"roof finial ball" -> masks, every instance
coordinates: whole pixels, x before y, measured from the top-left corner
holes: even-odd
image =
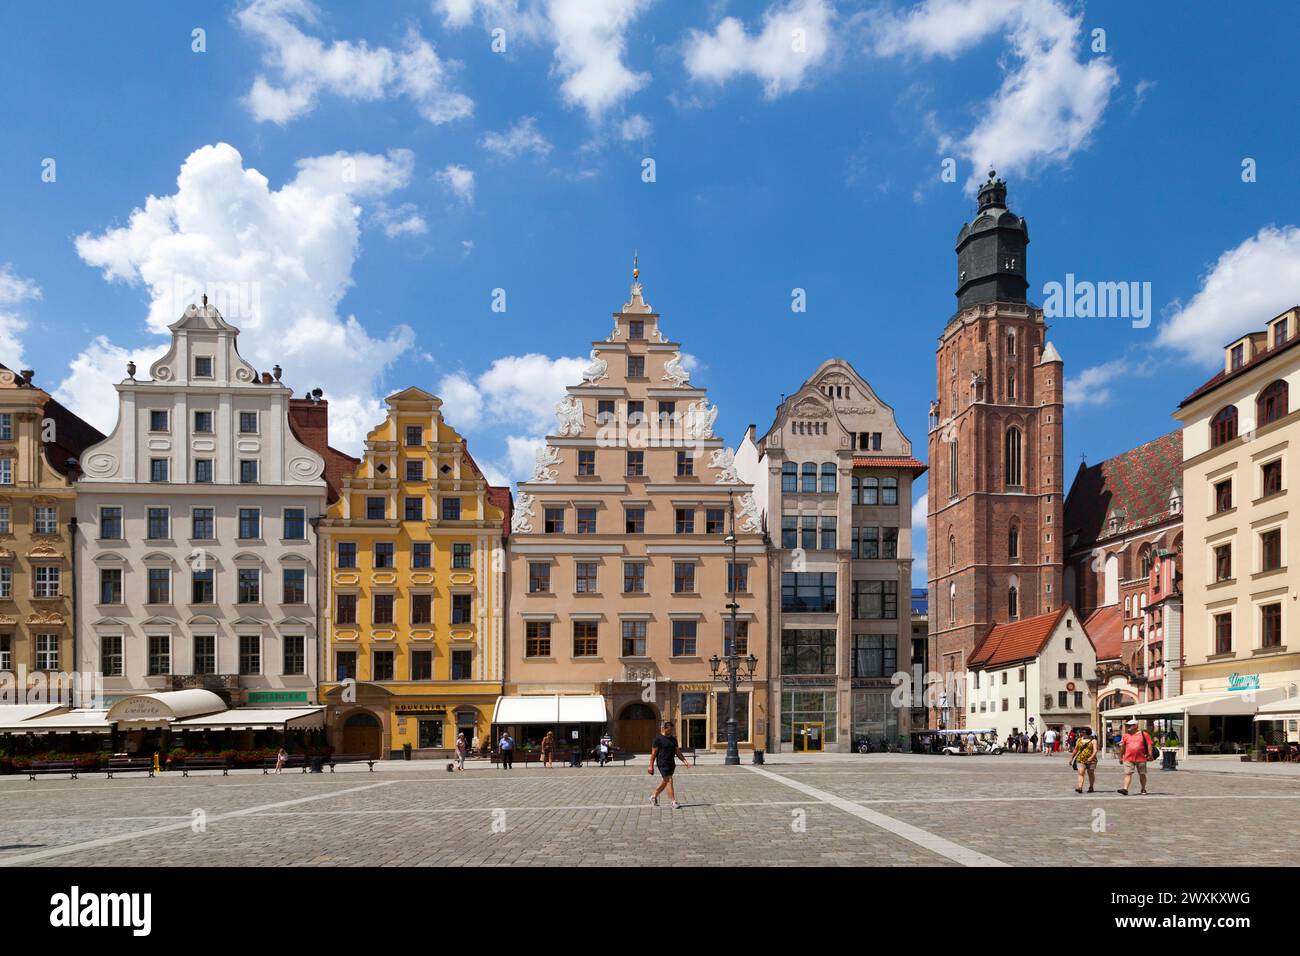
[[[634,281],[640,280],[639,279],[638,252],[634,249],[634,262],[633,275]]]

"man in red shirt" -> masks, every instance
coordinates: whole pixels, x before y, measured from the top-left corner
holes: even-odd
[[[1124,771],[1124,782],[1118,793],[1128,795],[1132,778],[1135,770],[1139,776],[1141,788],[1140,795],[1147,795],[1147,763],[1151,758],[1153,742],[1149,734],[1141,730],[1136,719],[1131,719],[1127,722],[1125,732],[1122,736],[1120,746],[1120,757]]]

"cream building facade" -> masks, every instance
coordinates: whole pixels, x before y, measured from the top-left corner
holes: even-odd
[[[117,426],[109,437],[84,451],[77,495],[80,630],[79,666],[102,672],[108,702],[140,692],[194,688],[213,690],[228,703],[315,703],[318,676],[316,632],[317,546],[313,525],[327,506],[323,457],[297,439],[289,423],[291,390],[279,382],[279,371],[260,374],[238,354],[237,332],[205,298],[202,306],[191,305],[172,327],[172,347],[150,368],[150,380],[137,380],[133,363],[117,387],[120,405]]]
[[[1300,409],[1290,408],[1289,391],[1300,390],[1300,307],[1294,307],[1268,322],[1264,330],[1243,336],[1226,346],[1223,369],[1181,403],[1176,415],[1183,427],[1185,516],[1184,521],[1182,694],[1251,694],[1262,703],[1294,695],[1300,680],[1300,519]],[[1193,742],[1250,739],[1252,717],[1241,708],[1223,707],[1223,712],[1190,716],[1187,732]]]
[[[723,749],[729,701],[725,684],[713,677],[709,658],[724,655],[731,635],[727,605],[734,582],[737,606],[736,652],[757,658],[752,680],[741,681],[737,700],[740,747],[765,748],[771,735],[767,687],[771,654],[768,629],[766,547],[753,489],[736,475],[734,454],[712,430],[718,412],[682,365],[681,345],[665,336],[635,273],[630,298],[615,315],[609,336],[592,343],[590,365],[557,408],[558,425],[537,457],[534,476],[518,485],[511,531],[507,690],[493,719],[498,731],[509,728],[522,746],[534,744],[547,729],[556,729],[562,746],[588,749],[607,727],[619,748],[647,751],[660,720],[672,720],[684,748]],[[725,539],[734,526],[737,537],[735,567]]]

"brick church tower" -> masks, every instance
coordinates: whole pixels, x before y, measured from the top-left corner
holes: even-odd
[[[944,696],[931,707],[931,726],[969,727],[963,695],[967,655],[995,624],[1027,618],[1056,609],[1062,601],[1063,545],[1063,361],[1046,337],[1043,312],[1026,301],[1028,224],[1006,208],[1006,184],[992,173],[978,192],[978,211],[973,221],[962,226],[957,238],[957,310],[941,332],[936,357],[937,396],[931,407],[929,434],[928,555],[930,623],[930,670],[945,675]]]

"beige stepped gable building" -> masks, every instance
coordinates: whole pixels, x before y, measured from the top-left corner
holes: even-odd
[[[736,454],[738,475],[752,483],[772,541],[770,576],[773,629],[773,718],[779,728],[773,750],[849,752],[858,737],[867,738],[873,747],[896,744],[914,728],[912,707],[894,703],[895,674],[905,672],[916,682],[923,682],[925,631],[922,625],[918,675],[914,667],[910,589],[912,569],[912,481],[926,470],[897,424],[893,412],[845,359],[830,359],[779,405],[773,425],[758,439],[752,425]],[[916,712],[916,729],[924,728],[924,708]]]
[[[1184,515],[1182,697],[1170,699],[1186,712],[1188,742],[1195,746],[1252,741],[1255,708],[1285,707],[1300,685],[1300,433],[1300,409],[1290,408],[1289,391],[1300,390],[1300,305],[1271,320],[1265,330],[1244,336],[1226,346],[1223,369],[1182,402],[1175,416],[1182,422]],[[1297,740],[1297,714],[1273,728]],[[1195,703],[1189,695],[1221,695],[1219,702]],[[1238,705],[1232,695],[1252,699]]]
[[[769,664],[766,547],[751,487],[736,477],[733,454],[711,430],[718,411],[683,369],[680,345],[665,338],[634,271],[630,300],[616,313],[609,337],[592,343],[591,364],[557,407],[558,429],[538,454],[535,475],[518,486],[511,532],[507,691],[494,716],[497,733],[508,727],[525,747],[555,726],[562,747],[592,748],[606,723],[620,749],[647,751],[660,719],[672,720],[684,747],[725,749],[728,702],[725,684],[712,678],[710,658],[726,654],[731,550],[724,540],[732,526],[732,501],[737,529],[737,651],[758,658],[753,679],[741,682],[737,699],[740,747],[768,747],[771,733],[767,695]]]

